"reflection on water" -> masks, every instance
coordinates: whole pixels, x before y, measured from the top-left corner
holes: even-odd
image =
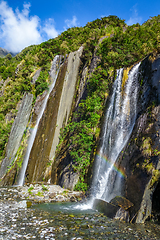
[[[95,212],[95,210],[83,207],[83,206],[87,206],[85,204],[73,203],[68,202],[64,203],[47,203],[34,205],[32,208],[41,210],[49,212],[53,212],[55,213],[59,212],[67,214],[71,214],[71,213],[76,215],[79,214],[94,214]]]

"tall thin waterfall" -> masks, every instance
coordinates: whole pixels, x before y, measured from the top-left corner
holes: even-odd
[[[113,89],[112,95],[110,99],[110,103],[105,115],[105,122],[102,135],[100,147],[95,161],[95,173],[93,181],[93,192],[92,201],[96,198],[105,200],[106,201],[110,201],[114,197],[121,194],[121,182],[123,174],[115,167],[115,163],[120,153],[129,139],[135,123],[137,108],[138,84],[137,77],[138,79],[138,71],[140,63],[135,65],[129,73],[126,82],[123,78],[123,69],[117,70],[117,77],[114,84]]]
[[[37,119],[35,126],[29,138],[27,149],[23,162],[22,167],[20,171],[19,178],[17,182],[17,185],[21,186],[24,184],[25,174],[27,167],[29,158],[32,148],[36,135],[39,124],[42,117],[47,104],[47,102],[51,92],[53,89],[55,85],[59,70],[60,66],[60,61],[61,56],[57,55],[54,59],[52,64],[51,73],[50,71],[50,76],[52,80],[52,83],[46,96],[40,112]]]

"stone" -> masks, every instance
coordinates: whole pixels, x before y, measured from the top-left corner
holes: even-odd
[[[105,214],[106,216],[110,218],[114,218],[115,217],[117,212],[119,209],[119,207],[105,201],[100,199],[95,199],[93,205],[93,209]]]
[[[114,204],[112,205],[118,206],[125,210],[127,210],[135,204],[132,203],[127,199],[121,196],[116,196],[115,198],[111,199],[112,200],[108,203]]]
[[[48,197],[52,199],[56,197],[56,193],[51,193],[48,195],[50,196]]]
[[[41,68],[39,68],[39,69],[35,71],[31,81],[32,85],[33,83],[34,85],[37,80],[40,74],[41,70]]]
[[[121,221],[129,222],[129,212],[125,210],[122,208],[120,208],[117,212],[114,218]]]
[[[79,174],[78,172],[74,172],[74,171],[71,167],[67,166],[68,167],[65,167],[63,171],[59,182],[60,186],[70,190],[73,191],[74,187],[77,183],[79,179]]]

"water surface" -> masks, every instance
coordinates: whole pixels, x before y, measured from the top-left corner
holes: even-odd
[[[63,239],[111,239],[145,239],[149,240],[156,239],[160,239],[160,225],[152,223],[148,223],[144,225],[136,224],[128,224],[114,220],[108,218],[102,214],[92,210],[93,209],[80,210],[76,208],[77,204],[73,203],[53,203],[35,204],[25,201],[27,200],[19,201],[11,197],[9,189],[5,189],[1,188],[0,195],[0,239],[10,240],[11,239],[48,239],[52,240]],[[16,195],[16,189],[15,191],[15,197]]]

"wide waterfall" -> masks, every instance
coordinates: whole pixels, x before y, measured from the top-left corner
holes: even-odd
[[[22,167],[20,171],[19,177],[17,183],[17,185],[21,186],[24,184],[25,174],[27,168],[28,162],[32,148],[37,132],[38,127],[41,119],[45,110],[49,96],[55,85],[59,70],[60,66],[61,56],[57,55],[54,59],[52,65],[51,71],[50,72],[50,76],[52,84],[50,85],[49,90],[46,96],[40,112],[37,119],[35,126],[29,138],[27,149],[23,162]]]
[[[116,196],[121,194],[121,186],[122,180],[125,176],[125,173],[120,170],[115,164],[118,157],[128,140],[130,136],[134,126],[136,118],[137,107],[138,87],[138,71],[140,63],[133,67],[127,75],[127,71],[122,69],[117,71],[117,77],[114,83],[112,97],[111,95],[109,106],[106,111],[102,135],[99,150],[95,160],[95,170],[93,182],[92,203],[95,198],[104,200],[109,201]]]

